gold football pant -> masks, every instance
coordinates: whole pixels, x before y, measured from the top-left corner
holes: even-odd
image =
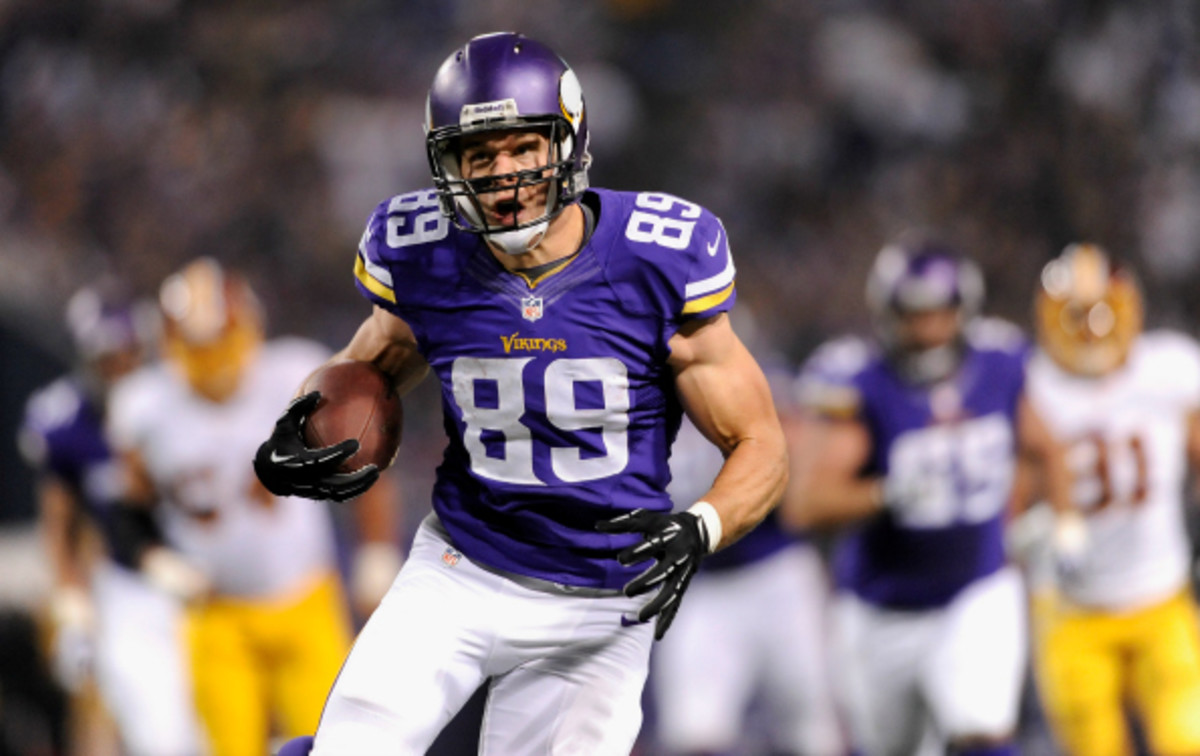
[[[262,756],[267,753],[273,724],[285,738],[315,733],[324,700],[349,649],[350,635],[347,608],[336,576],[328,575],[307,584],[297,594],[277,599],[251,601],[220,597],[189,612],[189,642],[196,703],[208,737],[212,756]]]
[[[1037,625],[1037,672],[1040,691],[1049,720],[1064,751],[1075,756],[1123,756],[1133,751],[1126,725],[1124,704],[1129,703],[1144,728],[1152,752],[1159,756],[1200,754],[1200,634],[1195,603],[1187,592],[1169,600],[1128,614],[1078,608],[1041,597],[1035,610]]]

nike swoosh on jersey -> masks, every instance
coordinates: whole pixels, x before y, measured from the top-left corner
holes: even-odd
[[[277,451],[271,450],[269,457],[270,461],[274,463],[279,463],[284,462],[290,459],[292,457],[289,455],[280,455]]]
[[[712,243],[706,247],[707,252],[709,256],[714,256],[718,250],[721,239],[722,234],[722,230],[718,228],[718,235],[713,243]]]

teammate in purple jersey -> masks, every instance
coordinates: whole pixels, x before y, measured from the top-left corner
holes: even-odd
[[[673,756],[767,752],[780,755],[843,756],[848,752],[832,689],[833,677],[828,658],[830,589],[827,571],[817,547],[804,536],[785,531],[775,510],[740,541],[705,560],[688,592],[688,604],[653,655],[649,685],[654,694],[656,743]],[[670,495],[684,507],[706,492],[723,460],[719,452],[686,421],[672,450]],[[798,424],[788,401],[795,371],[759,358],[771,382],[788,438],[795,436]],[[695,664],[716,647],[724,650],[704,665]]]
[[[105,432],[107,396],[113,384],[140,364],[149,329],[146,312],[129,302],[116,282],[107,280],[80,290],[69,301],[66,321],[78,362],[76,369],[31,395],[19,436],[19,448],[36,473],[41,529],[55,584],[48,603],[54,624],[53,652],[56,676],[68,691],[81,694],[93,680],[116,727],[122,750],[134,756],[154,754],[188,756],[201,752],[178,639],[179,606],[172,598],[117,561],[125,550],[130,523],[117,504],[125,494],[126,476]],[[103,742],[110,726],[105,718],[86,714],[92,707],[84,704],[78,716],[80,742]]]
[[[1067,481],[1062,455],[1024,396],[1025,340],[1012,325],[976,318],[983,299],[982,279],[975,266],[941,242],[911,234],[882,249],[869,277],[867,299],[877,326],[878,344],[847,338],[825,345],[812,357],[799,384],[801,397],[816,417],[806,456],[797,455],[793,485],[785,510],[791,521],[807,527],[853,523],[836,550],[835,569],[840,595],[835,611],[835,660],[856,745],[870,756],[917,753],[922,742],[958,754],[1010,754],[1026,655],[1023,595],[1019,575],[1005,560],[1003,530],[1019,460],[1037,467],[1053,501],[1064,503]]]
[[[788,476],[785,443],[763,373],[730,326],[726,312],[734,302],[734,267],[724,227],[699,205],[665,194],[588,189],[587,113],[573,70],[546,46],[514,33],[475,37],[443,62],[427,100],[427,144],[435,188],[396,196],[376,207],[359,247],[355,278],[375,309],[337,359],[372,361],[390,375],[403,395],[431,369],[441,382],[448,444],[433,493],[433,513],[419,531],[404,569],[360,636],[328,700],[313,746],[313,754],[421,754],[481,682],[491,680],[480,753],[628,754],[641,724],[640,701],[652,640],[666,632],[701,558],[747,533],[777,501]],[[357,445],[352,439],[322,450],[305,449],[299,431],[316,398],[310,394],[293,402],[255,458],[258,475],[273,492],[346,499],[372,485],[377,469],[338,474],[333,470]],[[674,514],[667,493],[669,452],[684,411],[727,456],[720,474],[701,500]]]

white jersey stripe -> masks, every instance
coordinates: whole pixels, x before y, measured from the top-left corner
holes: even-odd
[[[736,271],[731,254],[726,243],[726,255],[727,263],[725,268],[719,273],[709,278],[687,284],[685,290],[685,299],[689,300],[712,293],[728,286],[734,279]]]

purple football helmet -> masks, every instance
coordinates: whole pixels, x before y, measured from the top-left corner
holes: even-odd
[[[65,321],[77,354],[85,361],[92,361],[117,352],[140,349],[147,341],[151,325],[145,311],[145,306],[131,301],[123,286],[110,279],[104,279],[99,282],[82,288],[73,294],[67,304]]]
[[[983,279],[979,268],[946,243],[928,236],[909,234],[885,246],[879,253],[868,277],[866,297],[876,331],[891,361],[905,379],[918,383],[926,383],[944,379],[956,369],[961,360],[964,345],[961,329],[980,312],[984,297]],[[959,335],[953,343],[928,349],[913,348],[902,343],[901,332],[904,315],[949,308],[958,310],[960,328]]]
[[[529,229],[518,237],[532,237],[566,206],[577,199],[588,186],[587,171],[589,164],[587,121],[582,92],[574,72],[557,54],[541,43],[513,32],[477,36],[447,58],[435,76],[426,104],[426,147],[442,212],[464,230],[486,234],[493,240],[515,231]],[[458,150],[461,136],[472,133],[543,128],[552,147],[548,166],[470,181],[462,178]],[[478,194],[501,191],[517,193],[521,188],[550,182],[550,189],[544,215],[505,226],[489,225],[479,204]]]

